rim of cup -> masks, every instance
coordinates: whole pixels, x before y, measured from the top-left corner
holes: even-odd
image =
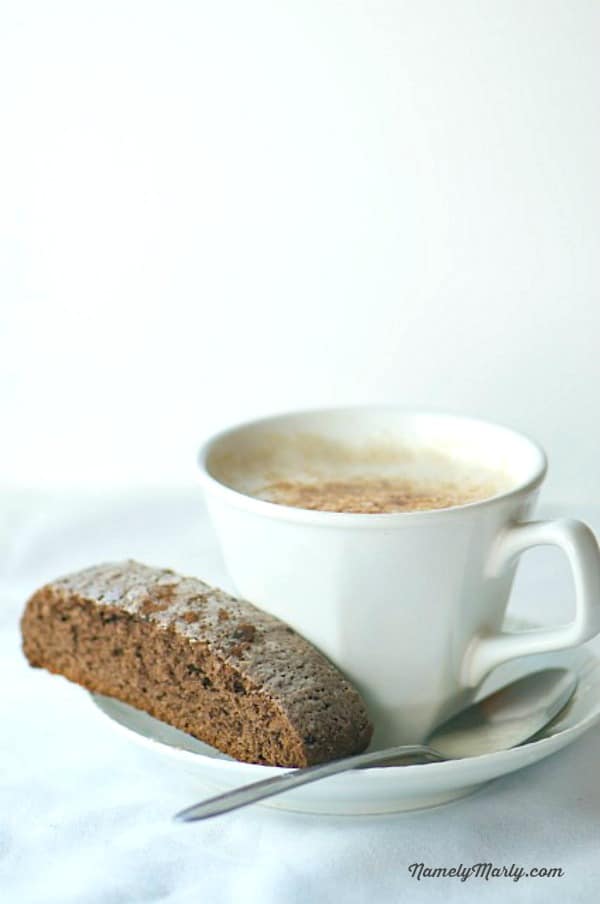
[[[495,421],[451,412],[390,405],[354,405],[291,410],[239,422],[209,436],[200,447],[197,458],[202,486],[206,492],[212,494],[231,506],[273,519],[326,526],[383,527],[407,526],[422,522],[429,523],[434,519],[463,517],[477,510],[501,504],[521,494],[527,495],[538,488],[546,475],[548,466],[546,453],[539,443],[525,433]],[[365,513],[321,511],[296,507],[260,499],[229,486],[213,475],[209,469],[209,458],[215,446],[235,434],[287,420],[332,415],[359,415],[366,412],[381,413],[392,413],[409,418],[432,418],[463,423],[483,429],[500,431],[514,440],[528,445],[537,463],[529,475],[500,492],[482,499],[444,508],[395,512]]]

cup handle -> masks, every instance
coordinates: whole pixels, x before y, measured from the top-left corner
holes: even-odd
[[[471,642],[464,657],[461,675],[463,686],[476,687],[493,668],[516,657],[574,647],[588,640],[600,632],[600,551],[594,534],[585,523],[571,519],[556,520],[515,523],[504,530],[493,547],[490,563],[490,576],[499,576],[525,550],[538,545],[555,545],[564,551],[570,564],[573,575],[576,601],[575,619],[568,624],[557,627],[513,633],[502,632],[476,636]]]

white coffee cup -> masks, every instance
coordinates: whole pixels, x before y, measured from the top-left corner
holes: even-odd
[[[290,624],[318,648],[361,690],[375,726],[374,746],[422,741],[434,726],[469,701],[483,678],[496,666],[516,657],[577,646],[600,632],[600,554],[595,537],[588,526],[576,520],[528,521],[547,468],[545,453],[535,442],[508,428],[468,417],[406,411],[393,407],[361,407],[291,413],[242,424],[212,437],[202,448],[199,459],[204,490],[230,575],[239,594]],[[353,445],[379,440],[432,449],[509,474],[509,488],[487,499],[444,509],[375,514],[359,514],[309,510],[266,502],[231,487],[219,475],[222,461],[233,458],[242,469],[244,460],[259,448],[309,435]],[[515,633],[504,632],[502,626],[519,555],[530,547],[550,544],[561,548],[572,566],[577,612],[570,624]]]

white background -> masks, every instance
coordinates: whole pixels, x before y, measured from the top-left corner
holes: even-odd
[[[394,401],[489,416],[530,432],[545,444],[553,462],[546,498],[575,504],[600,499],[598,386],[600,381],[600,179],[600,5],[592,0],[505,0],[493,3],[378,0],[33,3],[5,0],[0,9],[0,484],[185,483],[194,479],[195,448],[203,435],[231,421],[289,407],[343,402]]]

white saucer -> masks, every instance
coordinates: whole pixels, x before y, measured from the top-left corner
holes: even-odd
[[[589,649],[580,649],[537,656],[498,668],[482,685],[480,695],[486,695],[498,687],[530,671],[550,666],[566,666],[578,672],[579,685],[574,698],[565,711],[537,740],[510,750],[456,761],[399,767],[378,767],[341,774],[266,800],[263,805],[303,812],[352,815],[389,813],[426,808],[450,801],[471,793],[486,782],[539,761],[573,742],[600,719],[600,661]],[[145,713],[112,699],[98,695],[91,695],[95,703],[119,730],[157,754],[179,764],[194,780],[199,799],[211,792],[215,793],[278,774],[282,769],[238,762],[188,735],[154,719]]]

